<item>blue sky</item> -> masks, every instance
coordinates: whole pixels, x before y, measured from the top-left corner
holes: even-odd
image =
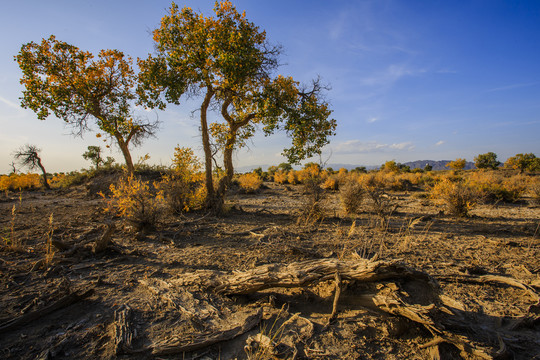
[[[245,10],[248,19],[267,31],[269,42],[281,44],[284,49],[279,72],[305,82],[319,75],[332,87],[327,96],[338,124],[337,134],[323,152],[322,161],[362,165],[379,165],[388,160],[402,162],[427,159],[437,160],[463,158],[472,161],[476,155],[492,151],[503,161],[517,153],[540,153],[540,1],[419,1],[412,0],[336,1],[256,1],[233,1],[239,11]],[[53,34],[59,39],[95,53],[106,48],[118,49],[133,57],[144,57],[154,49],[150,34],[170,5],[169,1],[149,1],[100,0],[92,1],[27,0],[3,2],[0,20],[0,174],[9,172],[12,152],[27,142],[41,147],[45,167],[51,172],[75,170],[91,165],[80,156],[88,145],[102,145],[91,132],[80,138],[74,138],[60,120],[52,117],[40,122],[32,111],[19,108],[22,87],[19,83],[21,72],[13,58],[24,43],[40,40]],[[160,117],[161,127],[156,139],[150,139],[133,151],[135,159],[147,153],[151,156],[150,163],[169,164],[175,145],[191,146],[201,154],[197,116],[190,113],[199,106],[196,100],[148,115]],[[278,134],[272,137],[256,137],[248,149],[236,154],[236,167],[277,164],[284,161],[279,152],[289,143],[286,137]],[[214,1],[176,1],[179,6],[187,5],[210,16]],[[111,154],[121,161],[121,157],[114,147]]]

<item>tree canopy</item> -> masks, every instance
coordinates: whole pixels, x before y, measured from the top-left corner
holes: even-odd
[[[497,159],[497,155],[493,152],[489,152],[484,154],[479,154],[478,156],[474,158],[475,166],[479,169],[490,169],[494,170],[498,168],[501,164]]]
[[[521,174],[524,170],[532,171],[540,171],[540,159],[535,154],[531,153],[521,154],[521,153],[509,158],[505,163],[505,167],[519,170]]]
[[[129,150],[129,144],[139,145],[143,138],[154,133],[157,127],[157,122],[150,122],[134,116],[133,105],[137,97],[135,90],[138,79],[132,67],[132,59],[117,50],[103,50],[99,52],[97,59],[89,52],[83,51],[72,45],[57,40],[53,35],[38,44],[33,42],[23,45],[16,59],[23,73],[20,83],[24,86],[21,107],[33,110],[42,121],[52,114],[73,127],[75,135],[81,135],[91,127],[89,123],[92,119],[100,130],[115,140],[123,154],[129,171],[133,173],[133,163]]]
[[[138,63],[141,68],[139,94],[146,103],[163,109],[167,102],[179,105],[181,97],[203,96],[200,111],[200,119],[203,147],[205,153],[206,183],[210,202],[221,200],[225,188],[233,175],[232,153],[254,135],[258,124],[267,136],[278,130],[284,130],[292,139],[292,146],[283,152],[290,162],[296,163],[305,158],[319,153],[335,130],[336,121],[328,118],[331,112],[321,93],[326,89],[317,79],[309,86],[302,86],[290,77],[272,75],[278,67],[279,46],[271,46],[266,39],[266,33],[246,19],[245,13],[239,13],[230,1],[215,2],[215,17],[206,17],[187,7],[181,9],[173,3],[168,14],[162,18],[160,27],[153,32],[157,53]],[[212,174],[212,142],[222,150],[225,173],[215,195]],[[211,124],[207,123],[207,111],[212,106],[220,111],[222,120]]]

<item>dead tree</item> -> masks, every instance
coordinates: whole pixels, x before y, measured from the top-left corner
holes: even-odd
[[[27,167],[30,171],[39,168],[42,172],[42,180],[43,184],[46,189],[50,189],[50,186],[48,182],[47,173],[42,163],[39,153],[41,150],[34,145],[26,144],[14,153],[14,159],[23,167]]]

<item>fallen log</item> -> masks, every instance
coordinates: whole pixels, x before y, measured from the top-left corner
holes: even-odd
[[[251,330],[260,323],[263,313],[262,307],[255,314],[248,316],[242,324],[230,329],[209,334],[204,334],[193,337],[188,341],[175,337],[163,340],[157,343],[152,346],[152,355],[159,356],[169,355],[199,350],[223,341],[227,341],[237,337]]]
[[[375,282],[383,280],[394,279],[416,278],[430,284],[433,288],[437,288],[437,282],[425,272],[416,270],[398,261],[371,261],[367,259],[350,260],[328,259],[318,259],[292,263],[287,265],[281,264],[273,264],[263,265],[247,271],[230,273],[206,270],[189,274],[183,274],[181,279],[172,280],[176,286],[199,285],[226,295],[240,295],[252,293],[266,289],[280,287],[290,288],[307,286],[319,282],[334,279],[337,272],[342,280],[351,280],[361,282]]]
[[[476,344],[464,336],[445,331],[444,319],[454,317],[453,313],[445,307],[439,295],[437,282],[427,273],[413,269],[398,261],[391,261],[359,259],[346,261],[335,259],[319,259],[287,264],[268,264],[247,271],[230,273],[206,270],[188,274],[183,274],[181,279],[172,280],[173,284],[179,286],[198,285],[225,295],[239,295],[253,293],[264,289],[282,287],[287,288],[308,286],[320,282],[334,279],[336,283],[332,313],[329,322],[335,317],[341,290],[340,281],[348,281],[366,283],[377,283],[378,292],[370,298],[374,305],[381,311],[406,318],[426,328],[436,340],[425,347],[432,347],[444,342],[454,345],[465,356],[472,356],[482,359],[493,359],[494,349]],[[431,298],[429,304],[422,305],[414,300],[415,294],[404,295],[400,287],[391,281],[405,283],[409,281],[419,282],[428,293],[421,294]]]

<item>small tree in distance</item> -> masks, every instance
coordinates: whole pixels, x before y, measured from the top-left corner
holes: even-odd
[[[484,154],[479,154],[478,156],[474,158],[475,164],[475,166],[479,169],[490,169],[494,170],[498,168],[501,164],[497,159],[497,155],[493,152],[489,152]]]
[[[466,164],[466,159],[460,158],[457,159],[446,164],[445,167],[448,167],[453,170],[462,170],[465,168]]]
[[[104,163],[104,159],[101,156],[101,147],[99,146],[88,146],[88,150],[84,153],[82,154],[83,158],[92,162],[96,168],[97,169],[99,169],[100,165]]]
[[[521,153],[507,159],[504,165],[507,168],[518,169],[522,174],[526,170],[533,172],[534,171],[540,171],[540,158],[538,158],[532,153],[521,154]]]
[[[47,177],[47,173],[42,163],[39,153],[41,150],[34,145],[27,144],[19,149],[14,153],[14,157],[19,163],[22,167],[26,167],[31,170],[38,168],[42,171],[42,180],[43,184],[46,189],[50,189]]]

